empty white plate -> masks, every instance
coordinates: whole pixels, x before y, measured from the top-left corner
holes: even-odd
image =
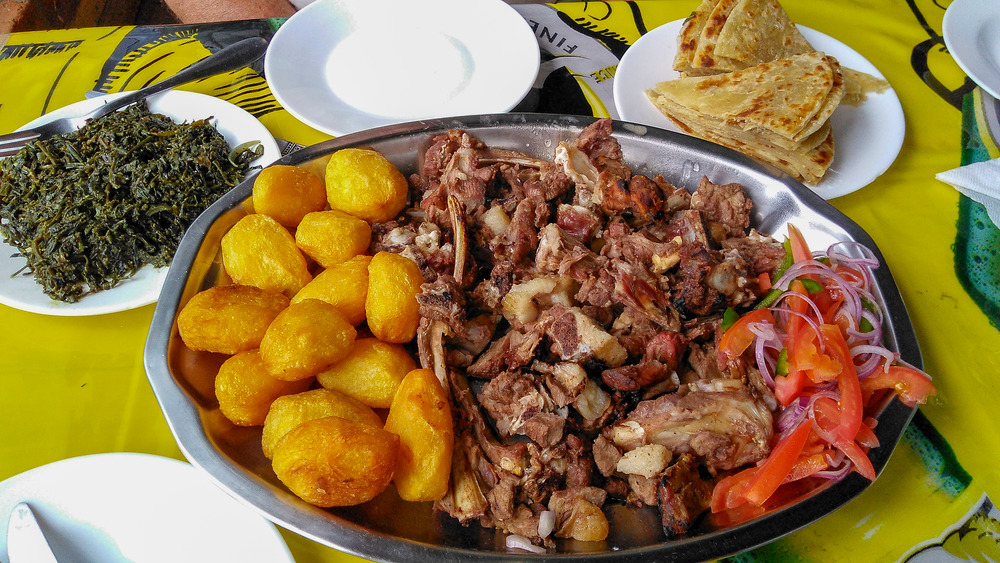
[[[293,559],[282,537],[273,524],[214,485],[206,475],[187,463],[168,458],[138,453],[107,453],[71,458],[35,468],[0,482],[0,555],[7,552],[7,517],[18,502],[27,502],[31,507],[58,560],[81,563],[96,562],[174,563],[184,561],[238,561],[244,563],[292,563]]]
[[[540,64],[538,43],[528,23],[512,7],[499,0],[317,0],[288,19],[272,38],[265,57],[265,77],[275,97],[288,112],[312,127],[334,136],[390,124],[429,118],[505,112],[514,108],[533,86]]]

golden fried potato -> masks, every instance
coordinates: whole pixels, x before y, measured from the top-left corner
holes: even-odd
[[[338,210],[327,210],[310,213],[304,216],[298,225],[295,235],[295,241],[299,248],[324,268],[328,268],[345,261],[355,256],[363,254],[367,251],[371,241],[371,226],[365,221]]]
[[[262,170],[255,179],[252,191],[252,203],[255,211],[269,216],[283,225],[290,227],[296,227],[306,214],[326,209],[327,202],[325,186],[321,178],[303,168],[290,165],[273,165]]]
[[[177,317],[178,330],[185,345],[192,350],[216,352],[230,355],[257,348],[267,328],[275,317],[289,305],[289,299],[279,292],[261,289],[253,286],[227,285],[209,288],[194,295],[181,310]]]
[[[243,217],[223,237],[221,241],[224,269],[237,284],[250,285],[283,293],[290,298],[312,279],[305,258],[297,247],[291,234],[280,223],[268,216],[259,213]]]
[[[373,257],[369,266],[369,280],[365,306],[368,325],[373,335],[386,342],[403,343],[408,342],[414,338],[419,320],[419,307],[416,297],[424,280],[417,264],[407,257],[390,252],[380,251]]]
[[[251,350],[236,354],[222,364],[215,379],[215,392],[222,414],[236,425],[243,426],[258,426],[264,423],[272,402],[280,396],[302,392],[310,386],[311,380],[297,381],[293,382],[277,380],[268,373],[257,350]]]
[[[268,458],[272,458],[275,447],[286,434],[299,425],[310,420],[331,416],[335,416],[379,427],[383,425],[379,416],[370,408],[354,398],[339,392],[320,388],[280,397],[272,403],[264,423],[262,434],[262,447],[264,455]]]
[[[324,388],[336,390],[351,396],[372,408],[389,408],[399,385],[405,375],[416,368],[416,362],[405,348],[398,344],[384,342],[374,338],[359,338],[346,358],[317,374],[317,380]]]
[[[266,331],[260,345],[260,354],[269,373],[277,379],[292,381],[309,378],[331,365],[347,357],[356,338],[356,330],[334,306],[318,299],[307,299],[291,305],[277,316]]]
[[[351,506],[373,499],[387,487],[393,476],[397,460],[399,439],[396,435],[374,426],[334,416],[305,421],[287,433],[274,450],[272,466],[278,478],[295,494],[307,502],[320,507]]]
[[[369,281],[368,267],[372,258],[365,255],[359,255],[342,263],[334,265],[320,272],[292,298],[292,304],[307,299],[319,299],[331,304],[341,311],[351,324],[357,326],[366,319],[365,304]]]
[[[448,490],[454,441],[453,421],[449,400],[445,390],[432,370],[426,369],[417,369],[408,373],[401,382],[392,401],[384,428],[400,437],[400,452],[394,481],[400,498],[409,501],[426,501],[441,500]]]
[[[609,533],[609,523],[606,516],[600,507],[583,498],[577,498],[568,517],[557,525],[554,535],[560,538],[570,538],[580,541],[605,541]]]
[[[331,208],[340,210],[371,223],[388,221],[398,215],[406,205],[408,197],[408,183],[399,170],[381,154],[371,149],[355,148],[344,148],[333,153],[327,165],[325,178],[328,202]]]

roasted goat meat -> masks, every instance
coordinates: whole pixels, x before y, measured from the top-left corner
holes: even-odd
[[[706,508],[716,474],[766,457],[772,435],[774,398],[745,363],[718,365],[714,350],[720,319],[726,307],[744,308],[759,297],[758,274],[774,271],[784,254],[781,245],[749,228],[752,204],[738,184],[715,185],[705,177],[692,194],[663,178],[635,174],[625,161],[610,120],[598,120],[569,142],[560,142],[550,160],[485,145],[466,131],[452,130],[433,138],[410,182],[416,204],[395,221],[374,226],[373,247],[408,255],[420,265],[425,281],[418,299],[422,317],[418,339],[421,364],[432,369],[451,392],[457,430],[450,491],[434,506],[467,525],[474,522],[551,547],[557,537],[588,541],[605,539],[609,525],[602,509],[609,501],[658,507],[667,538],[688,533]]]

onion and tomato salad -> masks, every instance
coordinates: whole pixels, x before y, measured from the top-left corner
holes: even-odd
[[[910,408],[923,403],[936,392],[927,374],[900,361],[897,354],[882,346],[882,312],[871,292],[871,270],[880,265],[869,249],[855,242],[843,242],[832,245],[826,252],[811,252],[799,230],[789,224],[785,260],[772,275],[762,274],[760,282],[768,292],[755,309],[741,316],[727,310],[718,354],[727,361],[748,353],[753,359],[782,407],[775,420],[776,430],[770,454],[756,465],[723,478],[714,487],[711,508],[714,513],[730,510],[759,511],[782,484],[795,482],[810,476],[840,480],[853,470],[873,481],[877,475],[866,451],[879,445],[873,430],[877,420],[865,411],[874,398],[890,391]],[[841,249],[852,245],[864,256],[851,258]]]

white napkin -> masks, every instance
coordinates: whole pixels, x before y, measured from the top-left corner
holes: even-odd
[[[963,194],[984,206],[990,218],[994,224],[1000,227],[1000,158],[987,161],[975,163],[936,174],[937,179],[950,184]]]

